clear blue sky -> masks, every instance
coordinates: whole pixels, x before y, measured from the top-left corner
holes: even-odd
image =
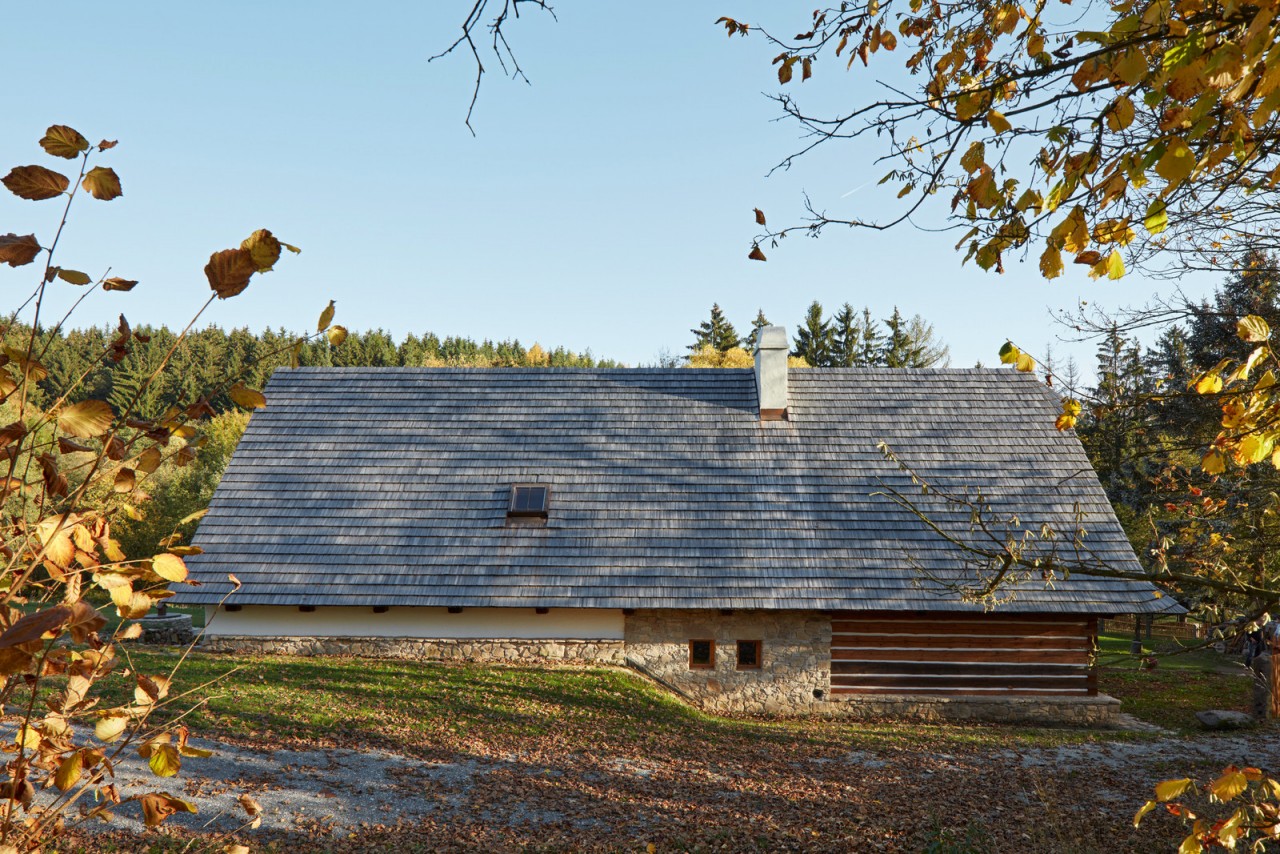
[[[476,138],[463,125],[474,71],[466,56],[426,63],[456,33],[470,0],[417,3],[254,2],[101,4],[75,1],[10,5],[0,37],[0,63],[11,86],[0,136],[0,165],[57,164],[35,146],[47,124],[68,123],[91,138],[121,141],[102,161],[119,171],[126,195],[110,203],[79,202],[60,254],[64,266],[140,279],[132,294],[97,294],[87,302],[77,325],[111,322],[122,311],[134,322],[182,324],[209,293],[201,270],[209,255],[263,226],[303,249],[238,297],[215,306],[206,319],[225,326],[310,328],[328,299],[337,299],[338,321],[352,329],[385,328],[398,338],[421,331],[567,345],[634,364],[652,361],[662,348],[680,353],[714,301],[743,329],[759,309],[792,330],[813,298],[833,310],[846,301],[885,317],[895,305],[931,320],[961,366],[993,361],[1006,335],[1037,351],[1055,334],[1046,309],[1083,299],[1110,305],[1143,302],[1157,286],[1133,277],[1118,283],[1088,281],[1081,267],[1051,285],[1015,259],[1003,277],[960,266],[952,237],[904,229],[889,234],[834,230],[821,240],[789,239],[762,263],[747,260],[756,205],[776,223],[799,220],[805,190],[833,214],[866,216],[895,204],[874,186],[886,169],[871,162],[874,148],[832,148],[766,180],[768,169],[798,145],[797,128],[773,121],[778,109],[762,94],[778,90],[763,39],[729,39],[713,23],[720,14],[791,28],[807,12],[760,2],[614,4],[560,0],[557,21],[532,12],[513,24],[509,34],[533,85],[504,80],[492,59],[473,122]],[[0,192],[0,232],[50,234],[60,210],[59,202],[25,202]],[[866,96],[874,76],[821,68],[807,91],[829,103]],[[0,268],[0,285],[10,305],[31,289],[33,268]]]

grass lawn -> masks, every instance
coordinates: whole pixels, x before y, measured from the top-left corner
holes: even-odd
[[[195,734],[253,748],[379,748],[442,763],[478,763],[488,769],[461,790],[408,785],[406,795],[440,804],[441,816],[409,829],[379,824],[341,841],[320,834],[304,842],[314,852],[477,850],[644,850],[651,840],[659,851],[921,851],[944,830],[959,841],[971,825],[993,840],[989,846],[934,850],[985,852],[1036,850],[1063,852],[1164,850],[1170,830],[1153,822],[1133,831],[1129,819],[1158,776],[1114,765],[1059,769],[1062,751],[1087,742],[1150,739],[1146,734],[986,725],[922,725],[897,721],[735,720],[701,714],[631,673],[605,668],[542,669],[337,658],[239,657],[196,653],[184,664],[171,693],[193,692],[172,708],[198,707],[185,719]],[[1164,668],[1149,671],[1130,666],[1104,668],[1100,688],[1126,701],[1126,710],[1168,728],[1190,733],[1197,708],[1231,708],[1248,700],[1248,680],[1207,670]],[[144,674],[164,674],[173,665],[174,652],[132,646],[130,660]],[[100,838],[93,850],[140,851],[138,840],[121,835],[116,850]],[[125,701],[132,684],[113,678],[114,701]],[[183,850],[153,837],[156,853]],[[299,839],[278,837],[279,851],[298,846]],[[566,816],[528,825],[528,814]]]

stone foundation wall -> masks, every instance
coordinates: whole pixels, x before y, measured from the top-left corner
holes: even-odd
[[[1085,726],[1108,726],[1115,723],[1120,709],[1120,700],[1100,694],[1092,696],[1014,696],[1004,697],[962,696],[949,697],[908,695],[882,695],[840,696],[830,702],[830,715],[857,720],[887,718],[933,722],[979,721],[1018,724]]]
[[[163,617],[153,616],[144,618],[139,621],[142,629],[142,635],[137,641],[148,644],[186,646],[196,638],[191,616],[187,614],[171,614]]]
[[[727,616],[715,610],[645,610],[628,615],[625,621],[626,657],[637,669],[676,690],[709,711],[726,714],[821,714],[829,689],[831,619],[816,612],[737,611]],[[716,642],[715,668],[706,670],[689,668],[689,640],[713,638]],[[736,670],[736,640],[762,640],[762,667],[757,670]]]
[[[343,655],[414,660],[525,664],[559,663],[623,665],[623,640],[511,639],[436,639],[369,637],[327,638],[232,636],[206,636],[200,647],[203,651],[261,655],[339,656]]]

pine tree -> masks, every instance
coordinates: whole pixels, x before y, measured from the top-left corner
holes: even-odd
[[[703,347],[709,345],[717,351],[722,352],[741,345],[741,340],[733,326],[727,320],[718,304],[713,304],[710,315],[710,319],[701,323],[697,328],[690,330],[695,336],[695,342],[687,348],[692,352],[697,352]]]
[[[831,367],[832,331],[830,322],[823,318],[823,310],[821,304],[815,300],[808,309],[804,323],[798,330],[793,342],[792,355],[803,359],[812,367]]]

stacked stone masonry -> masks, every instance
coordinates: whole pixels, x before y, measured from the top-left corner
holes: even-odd
[[[201,648],[213,652],[264,655],[271,654],[309,656],[355,656],[414,660],[484,662],[534,665],[544,663],[603,664],[620,665],[624,663],[622,640],[500,639],[437,639],[366,637],[320,638],[304,637],[207,636]]]
[[[829,691],[830,618],[818,612],[737,611],[727,615],[715,610],[638,610],[625,619],[626,654],[630,664],[675,689],[710,712],[726,714],[822,714]],[[715,668],[704,670],[689,669],[689,640],[712,639],[716,640]],[[762,660],[760,669],[737,670],[736,647],[737,640],[761,640]]]

